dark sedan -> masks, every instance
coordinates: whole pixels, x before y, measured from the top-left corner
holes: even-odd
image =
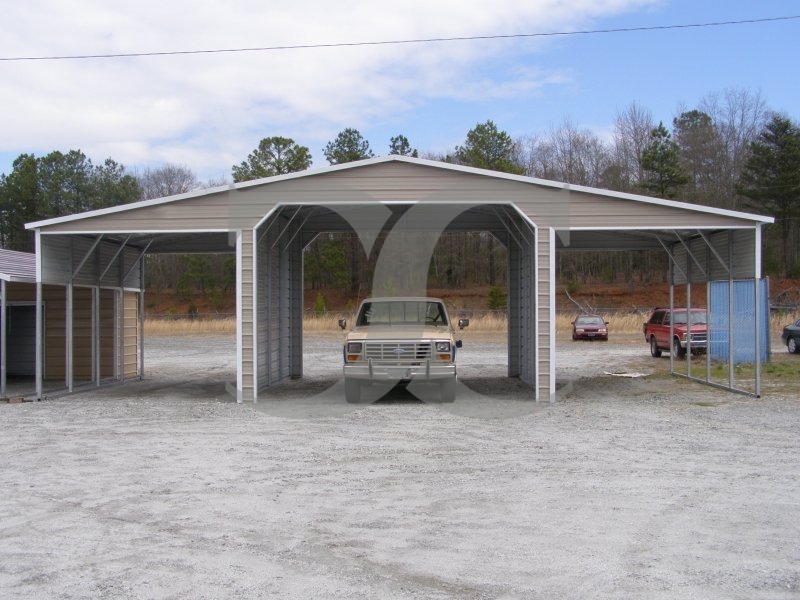
[[[784,327],[781,338],[786,345],[789,352],[792,353],[800,353],[800,319],[793,324],[788,325]]]
[[[608,341],[608,324],[601,316],[595,315],[579,315],[572,323],[573,328],[572,337],[573,340],[597,340]]]

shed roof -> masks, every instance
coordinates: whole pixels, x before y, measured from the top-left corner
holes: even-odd
[[[0,249],[0,279],[12,282],[17,282],[36,283],[36,254]]]

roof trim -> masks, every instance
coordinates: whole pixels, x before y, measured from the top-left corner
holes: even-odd
[[[300,178],[317,176],[335,172],[366,167],[372,165],[391,162],[402,162],[435,168],[518,182],[538,186],[640,202],[704,213],[738,218],[767,224],[774,223],[774,218],[766,216],[634,194],[559,182],[425,159],[421,159],[398,155],[387,155],[368,159],[334,165],[217,187],[191,191],[187,193],[137,202],[33,222],[26,224],[26,229],[35,229],[68,222],[112,214],[194,198],[227,192],[252,188]]]

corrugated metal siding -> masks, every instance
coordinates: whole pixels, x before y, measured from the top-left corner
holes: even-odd
[[[125,292],[123,295],[123,342],[122,346],[123,364],[124,379],[133,378],[139,374],[138,365],[139,314],[138,292]]]
[[[671,251],[678,268],[673,267],[675,284],[680,285],[685,284],[688,280],[692,283],[703,283],[710,280],[727,279],[731,277],[737,280],[755,276],[755,229],[737,229],[717,232],[705,236],[709,243],[701,237],[693,237],[685,241],[691,252],[691,256],[682,243],[676,243],[671,246]],[[715,255],[714,251],[724,260],[726,268]],[[709,242],[714,249],[710,250]]]
[[[224,228],[229,219],[228,205],[229,193],[223,192],[194,198],[147,206],[133,206],[128,210],[122,210],[102,215],[88,217],[51,225],[41,228],[47,232],[120,232],[192,230],[213,229]]]
[[[77,236],[48,236],[41,236],[42,281],[51,284],[67,284],[75,272],[74,284],[84,286],[98,285],[112,287],[142,288],[141,271],[136,262],[141,252],[135,248],[126,247],[112,265],[111,261],[120,246],[114,243],[101,241],[90,255],[79,271],[76,271],[95,243],[93,239]],[[102,280],[98,279],[110,264]],[[122,278],[130,271],[123,283]]]
[[[240,272],[242,280],[240,284],[241,293],[242,319],[241,351],[242,361],[242,394],[244,399],[252,399],[254,395],[254,347],[253,324],[254,317],[253,310],[254,275],[253,270],[253,254],[254,248],[252,231],[246,231],[242,233],[241,250],[241,268]]]
[[[73,334],[73,376],[76,381],[91,381],[93,372],[92,355],[92,290],[89,288],[73,287],[73,296],[72,326]]]
[[[269,351],[268,334],[269,324],[267,306],[268,308],[270,287],[268,277],[268,256],[269,240],[261,237],[263,230],[259,229],[255,234],[258,241],[257,254],[257,273],[256,280],[258,288],[257,299],[258,304],[256,321],[257,325],[257,353],[256,357],[258,366],[258,387],[259,391],[266,388],[269,384],[269,378],[268,359]]]
[[[709,320],[709,350],[712,359],[727,361],[732,354],[733,364],[750,363],[755,362],[756,354],[755,341],[757,336],[755,315],[756,285],[755,280],[734,280],[733,284],[732,303],[732,315],[731,304],[730,281],[714,281],[710,283]],[[769,319],[768,281],[763,279],[758,282],[760,315],[759,319],[760,327],[758,331],[760,361],[767,362],[769,349],[768,327]],[[731,353],[731,329],[733,336],[733,347]],[[728,325],[732,320],[732,328]]]
[[[31,253],[19,252],[0,248],[0,277],[8,280],[13,278],[35,282],[36,274],[36,263],[35,254]]]
[[[301,225],[284,214],[269,220],[258,233],[261,237],[258,250],[259,290],[258,298],[260,319],[258,333],[261,342],[259,346],[259,391],[284,379],[302,376],[303,263],[302,244],[301,236],[297,235]]]
[[[508,279],[507,287],[508,291],[508,377],[519,377],[521,372],[521,351],[523,331],[523,320],[521,314],[522,308],[520,304],[521,255],[522,251],[519,245],[511,242],[507,247]]]
[[[100,372],[101,379],[113,378],[116,376],[115,369],[115,359],[117,352],[115,347],[116,333],[116,329],[117,291],[109,289],[100,289],[99,305],[100,349]]]
[[[388,162],[271,182],[193,198],[146,206],[134,206],[127,210],[42,227],[43,232],[74,231],[167,231],[237,229],[253,227],[278,203],[318,204],[378,200],[450,201],[465,203],[506,202],[516,204],[537,224],[559,227],[620,228],[648,228],[727,227],[748,224],[744,219],[634,199],[609,197],[604,195],[451,170],[428,165]]]
[[[538,399],[550,399],[551,389],[551,364],[554,359],[555,347],[555,340],[551,338],[550,328],[551,318],[551,292],[555,282],[555,274],[551,272],[550,258],[551,254],[550,237],[547,231],[540,228],[537,235],[538,261],[537,275],[538,281],[538,293],[536,307],[538,329],[537,333],[538,345],[538,357],[537,362],[539,374],[539,380]]]

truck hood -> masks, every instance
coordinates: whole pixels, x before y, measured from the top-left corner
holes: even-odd
[[[398,325],[394,326],[375,326],[355,328],[348,333],[347,339],[351,341],[370,340],[409,340],[432,339],[450,339],[452,333],[450,328],[446,326],[440,326],[438,327],[426,325],[413,326],[405,325]]]

